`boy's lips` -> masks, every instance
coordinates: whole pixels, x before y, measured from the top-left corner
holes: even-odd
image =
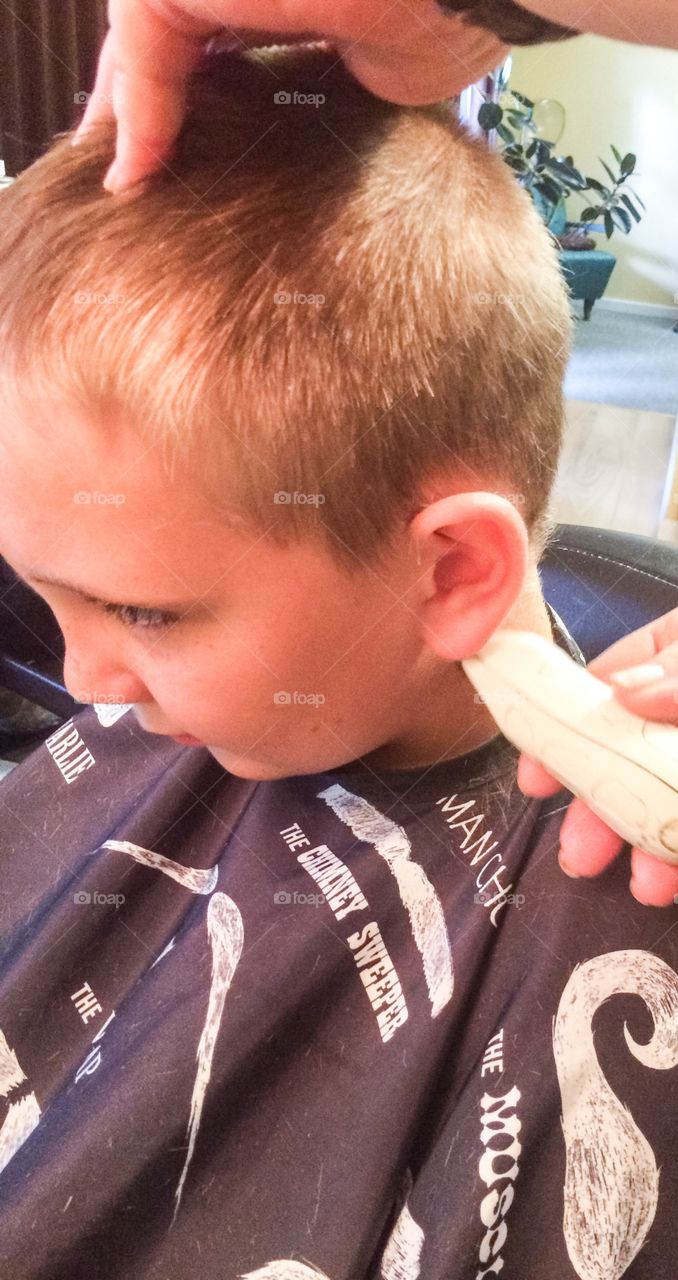
[[[187,734],[181,734],[177,735],[169,734],[160,729],[154,729],[143,723],[136,713],[136,719],[140,728],[145,732],[168,738],[183,745],[204,746],[205,744],[202,740],[198,739],[191,735]]]

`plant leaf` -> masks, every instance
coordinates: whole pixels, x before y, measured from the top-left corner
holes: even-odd
[[[629,188],[630,191],[637,203],[640,204],[641,208],[646,211],[646,207],[643,201],[633,189]]]
[[[621,171],[624,176],[629,176],[634,172],[636,164],[636,155],[632,153],[627,153],[621,162]]]
[[[617,180],[614,174],[606,162],[600,159],[600,163],[602,164],[606,171],[612,182],[616,185]]]
[[[619,152],[615,146],[611,144],[611,149],[613,153],[615,159],[620,166],[622,163],[622,158]]]
[[[623,194],[621,199],[632,215],[638,224],[641,220],[641,215],[638,213],[628,195]]]
[[[578,170],[561,159],[562,158],[552,157],[546,162],[546,167],[551,168],[561,181],[561,183],[574,190],[585,190],[587,185],[586,180]]]
[[[503,110],[497,103],[487,102],[480,107],[478,114],[478,123],[482,129],[488,131],[497,127],[501,122],[503,118]]]
[[[535,183],[536,189],[547,199],[555,204],[559,202],[562,194],[561,189],[547,177],[544,177]]]
[[[604,222],[607,239],[611,238],[614,232],[614,223],[610,212],[606,210],[604,213]]]
[[[626,210],[618,206],[614,206],[609,212],[615,225],[626,234],[630,232],[632,225],[631,218]]]

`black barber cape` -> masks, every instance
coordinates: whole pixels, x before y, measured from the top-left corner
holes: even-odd
[[[0,784],[0,1170],[0,1277],[4,1280],[318,1280],[619,1280],[674,1280],[678,1275],[678,913],[641,906],[630,896],[628,850],[597,880],[568,879],[557,865],[558,834],[570,794],[530,801],[516,788],[517,751],[503,738],[437,767],[375,776],[362,762],[322,774],[255,783],[228,774],[205,749],[184,748],[138,729],[132,711],[90,706],[59,728]]]

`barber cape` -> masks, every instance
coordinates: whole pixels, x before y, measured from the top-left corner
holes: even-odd
[[[643,907],[629,894],[628,850],[597,880],[569,879],[558,867],[559,831],[570,795],[530,801],[516,788],[517,751],[503,738],[435,767],[377,775],[360,762],[321,774],[255,783],[228,774],[205,749],[186,748],[141,731],[131,713],[89,706],[60,727],[0,784],[0,1276],[5,1280],[320,1280],[675,1280],[678,1271],[678,919],[674,910]]]

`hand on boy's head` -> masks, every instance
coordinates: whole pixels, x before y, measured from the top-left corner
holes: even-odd
[[[626,0],[615,6],[582,4],[582,0],[532,0],[526,5],[514,6],[502,0],[372,0],[301,0],[292,6],[279,0],[109,0],[109,30],[101,51],[95,85],[79,128],[115,117],[117,124],[116,156],[104,182],[110,192],[122,191],[168,162],[185,114],[186,83],[207,49],[207,43],[229,32],[234,48],[281,40],[292,42],[321,38],[331,42],[351,73],[377,96],[399,104],[420,105],[448,99],[500,64],[509,48],[492,30],[495,13],[499,29],[508,11],[515,33],[504,37],[521,42],[523,26],[527,43],[530,26],[540,19],[558,24],[564,31],[585,30],[621,39],[678,47],[678,14],[669,14],[666,0],[645,0],[642,32],[638,29],[635,0]],[[478,26],[467,20],[477,14]]]
[[[322,39],[333,44],[354,77],[378,96],[397,103],[418,105],[446,100],[502,60],[508,48],[488,31],[469,26],[461,17],[447,13],[433,0],[360,0],[300,0],[294,9],[275,0],[155,0],[109,0],[110,27],[101,51],[95,85],[78,130],[114,117],[118,125],[115,161],[106,175],[105,187],[115,193],[148,176],[169,160],[185,114],[187,81],[213,42],[214,47],[250,48],[263,43],[293,43]]]
[[[588,665],[592,674],[612,685],[616,697],[630,711],[647,719],[678,725],[678,607],[618,641]],[[623,840],[590,811],[583,801],[574,799],[561,828],[561,866],[571,875],[596,876],[606,869],[623,847]],[[671,905],[678,894],[678,866],[672,866],[635,847],[631,856],[631,892],[640,901],[648,905],[663,906]],[[555,794],[562,786],[540,764],[524,755],[520,759],[518,778],[519,786],[527,795],[544,796]]]

